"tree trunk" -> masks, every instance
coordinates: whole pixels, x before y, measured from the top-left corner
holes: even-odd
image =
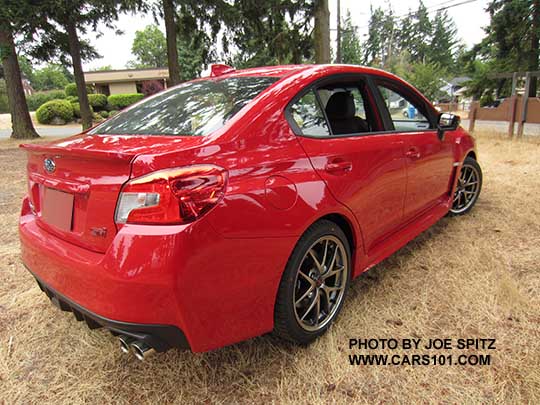
[[[167,53],[169,76],[169,81],[172,86],[179,84],[181,82],[179,60],[177,46],[177,29],[175,21],[175,9],[173,0],[163,0],[163,9],[166,32]]]
[[[340,0],[337,0],[337,26],[336,47],[336,63],[340,64],[342,61],[341,42],[342,44],[341,35],[341,9]]]
[[[74,22],[69,21],[65,23],[65,28],[68,35],[69,50],[72,60],[72,64],[79,102],[83,129],[84,130],[91,127],[93,118],[88,99],[87,91],[82,66],[80,50],[80,43],[78,37],[77,30]]]
[[[539,37],[538,32],[540,29],[540,0],[534,0],[533,3],[532,21],[531,34],[531,47],[530,52],[529,71],[539,71]],[[531,82],[528,97],[536,97],[537,91],[537,87],[538,77],[534,76],[531,76]]]
[[[12,128],[11,138],[18,139],[30,139],[39,137],[33,126],[28,109],[22,83],[20,70],[11,30],[11,25],[8,21],[0,19],[0,57],[4,71],[9,108],[11,116]]]
[[[330,15],[328,5],[328,0],[317,0],[315,7],[315,21],[314,34],[315,56],[315,62],[318,64],[325,64],[330,63],[330,36],[329,21]]]

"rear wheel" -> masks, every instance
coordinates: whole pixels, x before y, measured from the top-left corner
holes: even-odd
[[[480,167],[476,160],[471,157],[467,157],[463,163],[454,196],[452,208],[450,210],[450,215],[461,215],[470,211],[475,204],[479,196],[482,186],[482,172]]]
[[[281,280],[275,308],[275,321],[274,334],[278,336],[297,343],[306,344],[312,341],[325,332],[340,312],[349,285],[351,256],[349,243],[344,233],[335,223],[325,220],[321,220],[308,229],[297,244],[289,260]]]

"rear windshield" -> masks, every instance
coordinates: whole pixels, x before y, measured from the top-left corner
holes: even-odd
[[[156,96],[126,111],[121,113],[92,130],[91,134],[144,135],[189,135],[196,136],[207,135],[220,128],[243,107],[265,89],[280,78],[273,77],[238,77],[218,80],[212,79],[187,83]]]

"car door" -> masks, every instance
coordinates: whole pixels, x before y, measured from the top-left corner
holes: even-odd
[[[356,77],[347,79],[326,81],[303,92],[288,107],[288,118],[295,133],[299,135],[298,139],[311,161],[314,168],[325,182],[336,199],[348,207],[357,218],[362,229],[365,249],[368,254],[375,245],[399,227],[403,219],[403,206],[406,188],[406,177],[403,135],[388,133],[381,133],[383,123],[376,110],[373,98],[369,91],[364,78]],[[333,103],[335,99],[348,100],[348,108],[343,107],[343,116],[347,116],[343,122],[332,121],[332,117],[328,116],[330,112],[338,117],[341,113],[339,104]],[[354,104],[352,111],[350,103],[352,98]]]
[[[386,79],[377,79],[376,85],[386,107],[387,125],[392,132],[401,135],[403,140],[407,167],[407,188],[404,209],[404,221],[406,222],[413,219],[438,203],[448,199],[449,188],[453,165],[452,143],[450,137],[444,137],[440,138],[436,126],[436,120],[423,99],[402,84]]]

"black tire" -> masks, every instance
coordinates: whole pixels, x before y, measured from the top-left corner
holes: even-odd
[[[483,177],[481,167],[475,159],[469,156],[465,159],[461,168],[460,175],[453,200],[453,205],[449,212],[449,216],[455,216],[467,214],[475,205],[481,192]],[[468,181],[468,176],[474,176],[474,180]],[[469,195],[471,199],[465,200]]]
[[[349,244],[346,236],[340,227],[333,222],[326,220],[320,220],[309,228],[299,240],[287,264],[280,283],[275,306],[273,334],[281,338],[303,345],[308,344],[326,332],[340,312],[348,290],[351,272],[351,253]],[[307,306],[307,318],[314,319],[301,319],[300,314],[305,311]],[[306,277],[308,267],[314,267],[309,270],[314,273],[311,278]],[[310,313],[310,305],[315,306]],[[313,254],[318,258],[317,263]]]

